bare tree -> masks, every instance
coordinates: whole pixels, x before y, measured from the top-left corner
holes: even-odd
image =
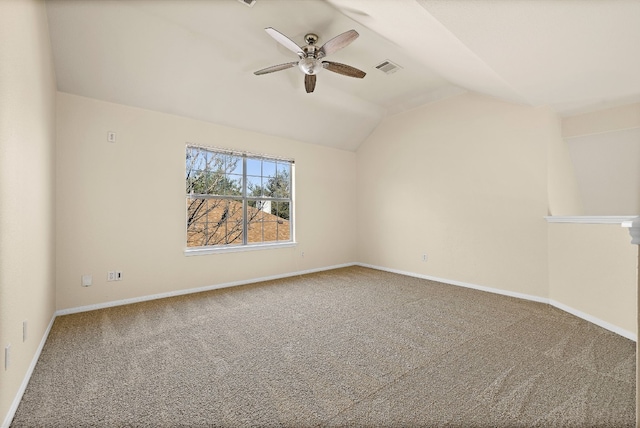
[[[241,244],[243,240],[242,174],[241,170],[242,158],[234,155],[217,153],[193,147],[189,147],[186,154],[187,232],[187,246],[202,246],[226,244]],[[262,212],[256,208],[247,209],[248,223],[256,220]]]

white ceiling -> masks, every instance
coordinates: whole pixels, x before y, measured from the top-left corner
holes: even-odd
[[[235,0],[46,0],[58,89],[65,92],[348,150],[355,150],[385,116],[466,91],[475,91],[509,101],[535,106],[549,106],[564,116],[640,101],[640,0],[259,0],[250,8]],[[302,73],[296,68],[256,77],[252,71],[298,59],[294,54],[281,46],[263,30],[272,26],[302,46],[305,33],[318,33],[320,44],[347,30],[356,29],[361,36],[345,48],[326,59],[347,64],[368,72],[364,80],[347,77],[325,71],[318,75],[315,93],[305,94]],[[402,66],[402,70],[388,76],[374,67],[386,58]]]

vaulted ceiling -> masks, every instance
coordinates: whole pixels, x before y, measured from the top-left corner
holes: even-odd
[[[466,91],[474,91],[512,102],[535,106],[549,106],[563,116],[640,101],[640,0],[257,0],[251,8],[237,0],[46,0],[58,89],[64,92],[177,115],[348,150],[355,150],[385,116]],[[252,72],[266,67],[297,60],[296,55],[276,42],[263,29],[271,26],[302,46],[307,32],[319,35],[319,45],[347,30],[356,29],[360,38],[326,59],[354,66],[368,73],[364,79],[354,79],[324,70],[318,75],[315,93],[305,93],[302,73],[297,67],[256,77]],[[375,67],[387,59],[402,67],[390,75]]]

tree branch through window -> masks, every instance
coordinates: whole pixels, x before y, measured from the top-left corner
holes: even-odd
[[[248,154],[239,154],[187,145],[186,159],[187,247],[223,246],[256,244],[292,241],[292,174],[293,162],[289,161]]]

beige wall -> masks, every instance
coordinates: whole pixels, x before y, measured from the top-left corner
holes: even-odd
[[[560,137],[560,121],[556,120],[558,127],[552,131],[548,137],[548,150],[547,154],[548,168],[548,188],[549,210],[548,214],[552,216],[573,216],[584,215],[584,204],[580,192],[580,188],[570,154],[568,144]]]
[[[628,129],[576,137],[567,139],[569,149],[584,206],[584,214],[589,215],[640,215],[640,127],[633,129]]]
[[[582,204],[567,144],[562,138],[560,122],[554,112],[505,103],[473,94],[465,94],[388,118],[358,150],[358,227],[359,260],[367,264],[548,299],[554,304],[631,336],[636,335],[636,248],[630,244],[627,231],[618,225],[547,224],[543,217],[547,215],[582,215]],[[423,253],[428,253],[428,262],[420,261]]]
[[[355,198],[356,162],[355,153],[283,139],[165,114],[58,93],[57,206],[57,309],[63,309],[289,273],[356,262]],[[295,158],[296,205],[295,210],[297,247],[194,256],[185,256],[183,252],[186,244],[184,191],[185,147],[186,142]],[[117,282],[106,282],[108,270],[122,270],[124,280]],[[93,286],[85,288],[80,286],[82,274],[93,274]],[[107,143],[107,131],[117,132],[117,143]]]
[[[567,142],[584,208],[582,213],[586,215],[640,215],[640,102],[608,109],[562,118],[562,135]],[[580,211],[567,214],[580,215]]]
[[[543,217],[547,214],[547,147],[549,135],[559,135],[557,118],[547,110],[520,106],[473,94],[464,94],[391,117],[385,120],[358,150],[358,237],[360,261],[372,265],[542,297],[548,296],[547,255],[547,226]],[[428,262],[421,262],[422,253],[428,253]]]
[[[632,136],[619,134],[636,133],[633,105],[562,119],[562,134],[574,137],[564,141],[559,134],[549,142],[549,215],[564,216],[597,215],[620,215],[633,214],[640,197],[636,189],[640,189],[640,144],[635,143]],[[636,288],[637,276],[636,259],[637,247],[631,246],[628,231],[615,224],[580,224],[552,223],[548,225],[549,247],[549,297],[553,303],[572,311],[580,313],[629,337],[637,335]],[[614,131],[622,127],[628,127],[623,131]]]
[[[4,421],[54,313],[54,196],[55,100],[56,92],[44,2],[24,0],[5,0],[0,3],[0,346],[0,424]],[[5,371],[4,360],[4,349],[10,343],[10,366]],[[28,323],[27,340],[23,342],[22,330],[25,319]]]
[[[562,134],[563,138],[570,138],[635,128],[640,128],[640,103],[636,103],[612,108],[606,109],[563,118],[562,123]]]
[[[630,244],[630,236],[627,229],[614,224],[549,224],[549,251],[550,295],[551,299],[637,335],[637,277],[638,247]]]

